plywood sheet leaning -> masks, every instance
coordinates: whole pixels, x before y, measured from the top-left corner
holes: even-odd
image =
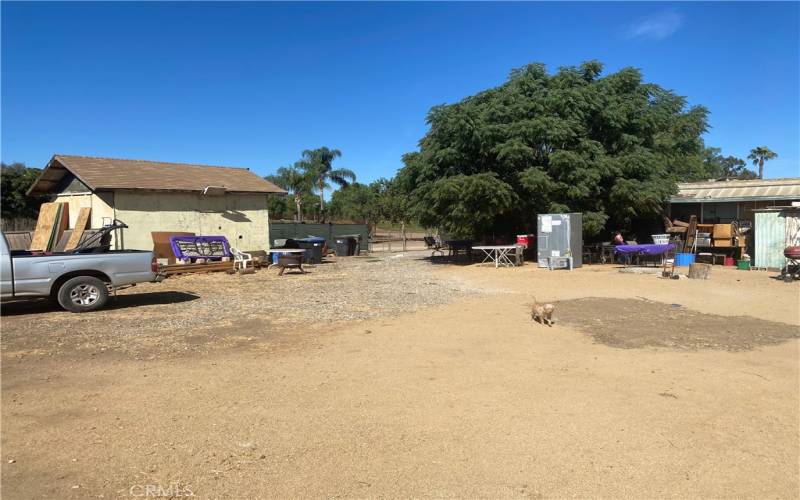
[[[70,251],[75,249],[80,242],[86,228],[89,222],[91,208],[83,207],[79,211],[75,225],[68,241],[63,251]]]
[[[51,243],[48,248],[48,251],[53,251],[58,244],[64,232],[69,227],[69,205],[65,203],[60,203],[58,219],[53,232]]]
[[[175,256],[170,243],[170,236],[195,236],[195,233],[191,232],[168,232],[155,231],[150,233],[154,243],[154,252],[156,259],[167,259],[168,264],[176,264],[176,256]]]
[[[49,252],[53,250],[57,244],[57,241],[55,236],[62,222],[63,207],[62,204],[58,204],[55,219],[53,223],[53,227],[45,250]]]
[[[40,207],[39,215],[37,221],[36,227],[33,235],[30,247],[30,251],[46,251],[54,229],[60,203],[43,203]]]

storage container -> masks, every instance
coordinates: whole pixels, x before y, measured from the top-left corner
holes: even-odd
[[[650,236],[652,236],[653,242],[655,244],[668,244],[669,242],[669,234],[654,234]]]
[[[688,266],[695,262],[695,255],[692,253],[677,253],[675,259],[675,266]]]
[[[750,261],[748,260],[738,260],[737,263],[737,268],[740,270],[749,270],[750,268]]]
[[[712,241],[710,237],[698,237],[696,240],[696,245],[699,247],[711,247],[712,245]]]
[[[724,262],[724,266],[732,266],[736,265],[735,261],[733,257],[725,257]]]

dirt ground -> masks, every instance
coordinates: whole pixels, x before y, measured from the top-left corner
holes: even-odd
[[[201,498],[306,497],[468,497],[494,498],[597,497],[700,497],[797,498],[800,431],[800,283],[786,284],[761,273],[714,268],[709,281],[663,280],[651,275],[621,274],[614,266],[588,266],[571,272],[521,268],[432,265],[413,256],[396,259],[359,260],[281,281],[265,273],[240,278],[215,275],[186,277],[130,290],[111,310],[76,316],[36,303],[2,308],[2,498],[116,498],[197,496]],[[532,297],[556,303],[556,324],[551,328],[530,321]],[[311,290],[299,304],[285,294],[298,293],[300,279]],[[348,284],[373,298],[336,293]],[[274,298],[282,297],[295,307],[287,308]]]

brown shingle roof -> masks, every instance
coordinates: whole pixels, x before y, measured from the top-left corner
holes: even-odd
[[[63,155],[54,155],[28,193],[51,193],[69,171],[92,190],[109,190],[120,189],[147,190],[202,191],[208,186],[221,186],[232,192],[257,193],[277,193],[286,194],[284,190],[247,169],[190,164]]]

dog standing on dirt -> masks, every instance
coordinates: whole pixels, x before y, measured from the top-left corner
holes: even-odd
[[[543,325],[552,326],[553,322],[552,316],[555,310],[555,306],[551,303],[539,304],[534,297],[534,301],[532,306],[531,313],[532,320],[536,321]]]

